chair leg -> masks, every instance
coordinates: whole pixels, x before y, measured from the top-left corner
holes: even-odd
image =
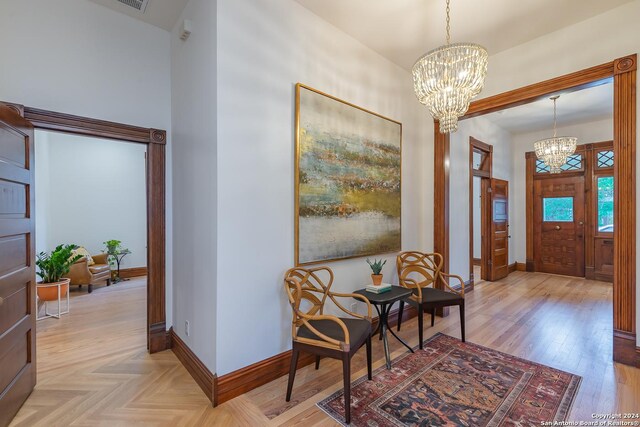
[[[93,289],[93,285],[91,284],[89,284],[88,287],[88,293],[92,293]]]
[[[433,327],[435,323],[435,317],[436,309],[434,306],[431,311],[431,327]]]
[[[462,342],[465,342],[465,317],[464,300],[463,300],[459,307],[460,307],[460,312],[461,332],[461,336]]]
[[[110,286],[112,282],[110,278],[109,278],[107,279],[106,280],[106,285],[109,286]]]
[[[317,355],[315,361],[315,369],[318,370],[320,366],[320,357],[321,356]]]
[[[286,401],[289,402],[291,395],[296,372],[298,359],[299,355],[299,351],[294,347],[292,351],[292,354],[289,375],[287,388]]]
[[[402,299],[399,304],[398,318],[397,325],[397,331],[400,331],[403,315],[404,305],[405,303]]]
[[[343,374],[344,388],[345,410],[345,420],[346,424],[350,424],[350,399],[351,395],[350,372],[350,359],[348,353],[343,353],[342,361],[343,363]]]
[[[372,346],[371,337],[368,337],[366,343],[367,368],[368,380],[372,380]]]
[[[419,338],[419,348],[423,350],[423,309],[422,305],[418,305],[418,318]]]

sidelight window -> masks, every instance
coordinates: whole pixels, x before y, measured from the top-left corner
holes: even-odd
[[[613,218],[614,208],[614,179],[611,175],[606,177],[597,177],[597,216],[598,232],[613,232],[614,228]]]
[[[549,198],[543,198],[543,222],[573,222],[574,218],[574,208],[573,204],[574,200],[573,197],[553,197]]]

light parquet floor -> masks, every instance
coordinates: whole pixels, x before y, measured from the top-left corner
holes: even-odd
[[[83,295],[72,300],[72,313],[61,320],[49,319],[38,323],[38,385],[12,424],[16,426],[104,426],[135,425],[182,426],[198,425],[243,426],[279,425],[332,426],[337,424],[316,407],[315,403],[341,388],[341,370],[337,361],[323,360],[319,371],[310,366],[298,370],[291,403],[284,402],[285,376],[213,409],[202,392],[170,351],[152,355],[146,353],[145,344],[144,281],[137,280],[94,291],[92,295]],[[590,420],[593,413],[640,412],[640,370],[612,362],[612,286],[606,283],[552,275],[516,272],[500,282],[482,282],[467,297],[467,339],[472,342],[580,375],[584,379],[570,416],[570,420]],[[458,315],[453,308],[453,315],[443,319],[437,318],[435,327],[425,329],[425,337],[440,332],[459,337]],[[400,335],[412,345],[417,345],[417,321],[413,319],[404,324]],[[353,358],[353,379],[365,374],[364,350]],[[374,340],[374,369],[385,363],[380,341]],[[392,358],[406,351],[391,337]]]

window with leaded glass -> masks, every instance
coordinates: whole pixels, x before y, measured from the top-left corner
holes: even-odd
[[[614,152],[610,150],[602,151],[598,152],[596,158],[596,162],[597,168],[609,168],[614,166]]]

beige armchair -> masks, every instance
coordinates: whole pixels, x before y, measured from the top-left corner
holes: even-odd
[[[111,283],[111,272],[107,254],[92,255],[95,264],[89,266],[87,258],[83,258],[72,265],[69,272],[65,277],[70,279],[70,285],[76,285],[80,287],[85,284],[88,285],[88,293],[91,293],[93,289],[93,285],[106,280],[106,284],[108,287]]]

